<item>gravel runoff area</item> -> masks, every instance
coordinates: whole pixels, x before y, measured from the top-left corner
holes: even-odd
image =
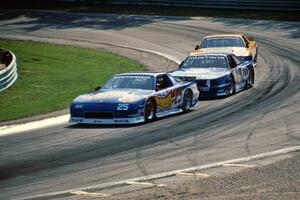
[[[300,152],[292,153],[290,158],[286,158],[282,160],[259,167],[250,168],[240,171],[219,176],[213,176],[208,178],[198,177],[193,177],[184,182],[179,179],[166,187],[147,188],[136,191],[126,192],[107,198],[110,199],[178,199],[199,199],[236,200],[241,199],[245,200],[262,199],[267,199],[278,200],[276,199],[298,200],[300,196]]]

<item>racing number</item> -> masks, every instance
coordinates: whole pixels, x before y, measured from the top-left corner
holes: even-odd
[[[122,111],[128,110],[129,106],[129,104],[118,104],[117,109],[117,110]]]
[[[249,76],[249,69],[247,68],[242,68],[241,70],[242,76],[244,80],[247,80]]]

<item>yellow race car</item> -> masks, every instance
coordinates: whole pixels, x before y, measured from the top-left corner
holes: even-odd
[[[236,55],[241,61],[252,61],[254,67],[257,63],[257,59],[258,49],[257,44],[254,40],[253,37],[247,37],[243,34],[214,34],[216,35],[211,35],[207,36],[202,40],[201,44],[196,46],[195,50],[191,53],[191,55],[197,53],[232,53]]]

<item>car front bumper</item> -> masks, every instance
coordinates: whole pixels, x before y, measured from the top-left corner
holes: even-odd
[[[230,87],[229,83],[228,86],[226,83],[226,85],[210,87],[198,87],[198,88],[200,92],[199,98],[208,97],[217,97],[226,96],[230,95]]]
[[[134,124],[141,123],[145,121],[144,116],[138,116],[136,117],[126,118],[122,118],[104,119],[94,119],[88,118],[74,117],[70,117],[69,123],[82,124]]]

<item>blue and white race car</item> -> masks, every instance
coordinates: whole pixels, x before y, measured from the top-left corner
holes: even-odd
[[[209,97],[228,96],[247,88],[253,86],[254,82],[254,69],[252,61],[240,61],[234,54],[230,53],[199,53],[188,56],[180,65],[178,70],[171,73],[171,75],[178,78],[182,80],[196,80],[198,88],[200,92],[200,97]]]
[[[157,118],[180,112],[185,112],[189,110],[197,104],[199,93],[196,83],[193,81],[182,81],[177,79],[166,73],[125,73],[115,75],[102,86],[92,92],[81,95],[74,99],[70,106],[70,123],[97,124],[131,124],[151,121]]]

